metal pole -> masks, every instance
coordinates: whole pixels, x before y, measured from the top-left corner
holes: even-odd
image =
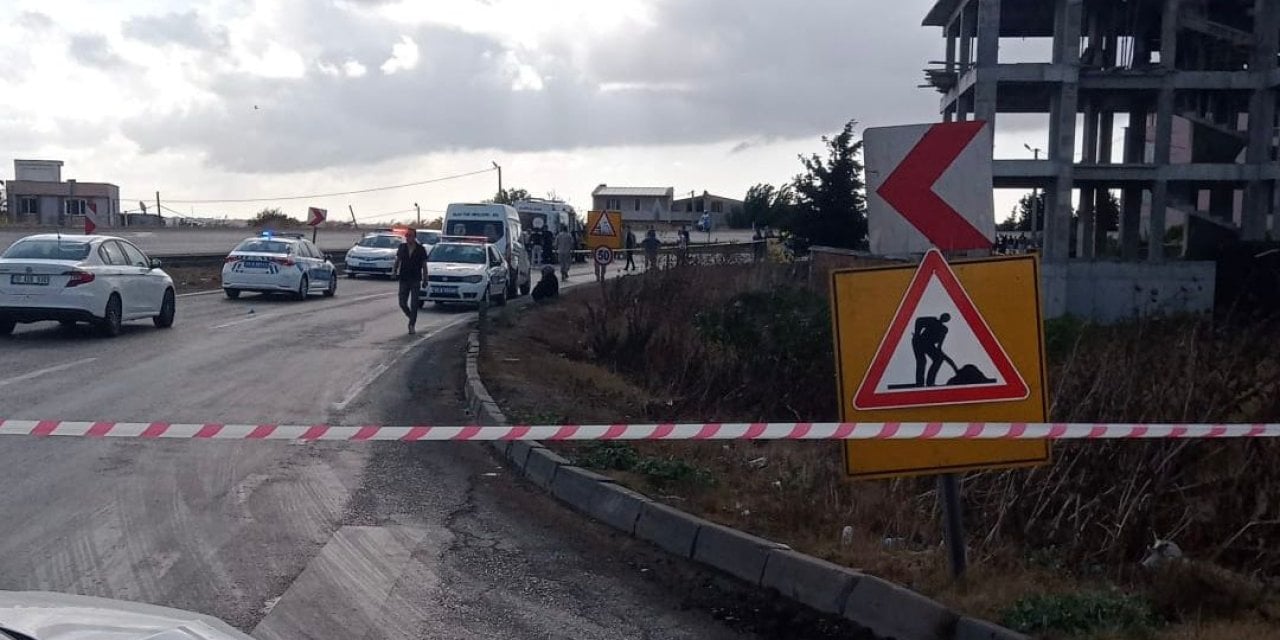
[[[421,227],[421,217],[420,208],[418,203],[414,203],[415,208],[416,212],[416,223],[418,227]]]
[[[358,229],[358,222],[354,213],[352,205],[349,205],[349,210],[352,220],[353,228]]]
[[[160,200],[160,194],[157,190],[155,193],[156,203],[156,212],[158,217],[161,222],[161,226],[164,226],[163,221],[163,211],[161,207]]]
[[[956,474],[944,474],[938,478],[938,496],[942,514],[944,533],[952,575],[957,579],[963,577],[967,567],[967,560],[959,479]]]
[[[498,182],[498,192],[500,198],[504,196],[503,188],[502,171],[502,167],[495,161],[490,161],[493,165],[497,172]]]

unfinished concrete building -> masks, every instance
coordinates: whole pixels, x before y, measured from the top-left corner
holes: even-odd
[[[1203,280],[1204,272],[1171,257],[1199,258],[1235,239],[1262,240],[1269,235],[1279,196],[1276,134],[1280,0],[936,0],[923,25],[943,28],[946,56],[925,72],[928,83],[943,95],[940,110],[946,121],[973,119],[991,121],[1000,133],[998,114],[1047,114],[1048,152],[1042,160],[995,160],[995,188],[1040,188],[1046,192],[1043,252],[1047,275],[1061,274],[1060,290],[1047,286],[1046,306],[1065,305],[1074,281],[1099,268],[1073,265],[1084,262],[1128,265],[1107,272],[1139,284],[1154,279],[1186,289],[1188,280]],[[1001,40],[1048,38],[1052,43],[1044,61],[1017,62],[1001,60]],[[1096,213],[1114,193],[1120,195],[1121,209],[1114,233]]]

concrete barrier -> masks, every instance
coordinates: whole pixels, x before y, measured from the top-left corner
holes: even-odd
[[[841,615],[857,581],[862,577],[859,573],[832,563],[790,550],[773,550],[768,557],[760,586],[774,589],[790,599],[805,603],[821,612]]]
[[[655,502],[647,502],[642,508],[634,530],[636,537],[647,541],[672,554],[692,559],[694,546],[702,524],[706,521],[674,508]]]
[[[771,551],[788,548],[786,546],[727,527],[708,522],[701,526],[694,547],[693,560],[709,565],[754,585],[761,585],[766,562]]]
[[[856,582],[844,606],[843,616],[882,637],[925,640],[952,640],[958,616],[939,603],[907,589],[873,576],[862,575]]]
[[[571,462],[546,448],[536,448],[530,450],[524,470],[526,477],[537,486],[550,490],[557,471],[561,466],[569,466]]]

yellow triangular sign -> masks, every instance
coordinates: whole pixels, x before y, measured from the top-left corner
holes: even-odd
[[[605,237],[612,237],[616,235],[615,230],[609,219],[608,213],[602,213],[598,219],[596,225],[590,230],[590,235]]]

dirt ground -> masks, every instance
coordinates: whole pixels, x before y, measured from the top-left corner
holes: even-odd
[[[170,275],[174,282],[176,292],[179,294],[218,289],[220,284],[221,265],[213,267],[188,267],[162,266],[163,270]]]
[[[890,579],[935,598],[964,613],[995,620],[1015,602],[1030,593],[1047,595],[1115,591],[1115,586],[1103,580],[1071,576],[1050,559],[998,553],[970,554],[971,571],[963,583],[950,579],[936,521],[936,497],[926,488],[906,504],[885,489],[894,481],[862,482],[848,495],[812,495],[823,488],[803,485],[813,475],[841,473],[838,445],[821,442],[735,442],[638,442],[607,450],[594,443],[556,443],[563,455],[610,475],[653,498],[712,520],[784,543],[809,554]],[[655,396],[618,373],[589,362],[581,337],[582,305],[599,303],[599,292],[581,290],[550,304],[508,312],[492,320],[485,334],[481,370],[487,386],[511,421],[528,424],[608,423],[662,419],[700,421],[702,416],[672,414],[671,399]],[[1280,637],[1276,624],[1247,614],[1239,618],[1160,627],[1153,634],[1074,637],[1149,637],[1164,640],[1215,640]],[[619,455],[642,462],[627,471],[609,467]],[[853,537],[841,536],[844,526],[852,527]]]

